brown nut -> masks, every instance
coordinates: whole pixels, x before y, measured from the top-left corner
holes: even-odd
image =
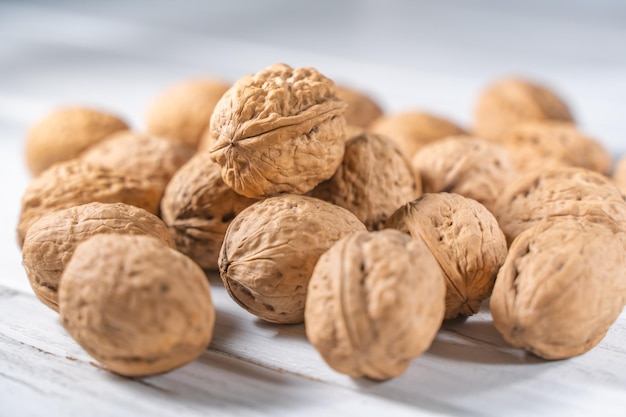
[[[510,128],[523,121],[542,120],[555,120],[573,122],[573,118],[566,104],[553,92],[546,87],[530,81],[516,78],[505,78],[490,85],[483,91],[479,97],[475,113],[475,122],[474,131],[477,136],[492,140],[497,140],[503,137]]]
[[[215,318],[215,314],[208,282],[202,270],[187,257],[152,237],[123,235],[96,235],[78,246],[63,275],[59,292],[61,322],[72,338],[92,356],[112,372],[128,376],[142,376],[166,372],[184,365],[201,355],[211,341]]]
[[[450,121],[431,114],[413,111],[384,116],[380,118],[370,125],[370,131],[384,135],[395,141],[410,161],[414,155],[419,149],[428,144],[435,141],[449,136],[460,135],[465,133],[460,127]]]
[[[522,176],[505,188],[495,205],[494,213],[509,243],[524,230],[548,219],[565,216],[578,217],[585,217],[590,221],[597,218],[602,220],[607,217],[618,224],[626,225],[626,204],[619,190],[604,176],[595,172],[580,168],[566,167],[557,167],[532,172]]]
[[[129,129],[127,124],[116,116],[97,110],[80,107],[69,107],[59,109],[49,114],[33,126],[28,133],[26,148],[26,160],[31,173],[38,175],[55,163],[75,158],[86,149],[115,132]]]
[[[502,145],[510,149],[510,153],[516,165],[521,172],[528,172],[551,165],[556,165],[580,167],[606,174],[610,172],[612,164],[611,154],[598,142],[584,135],[571,123],[552,121],[528,121],[516,125],[507,131],[501,140]]]
[[[211,120],[210,131],[214,142],[210,151],[213,159],[222,167],[222,176],[225,183],[244,196],[255,198],[284,193],[304,194],[333,175],[343,159],[346,123],[343,116],[346,104],[336,97],[334,83],[312,68],[293,69],[286,64],[278,64],[239,80],[227,91],[217,105]]]
[[[358,232],[340,240],[320,257],[309,284],[305,313],[306,336],[328,364],[337,371],[355,377],[365,376],[377,380],[382,380],[398,376],[405,372],[411,360],[428,349],[441,325],[445,309],[445,286],[441,270],[433,256],[423,242],[394,230],[385,230],[373,233]]]
[[[136,234],[149,235],[159,239],[168,246],[175,248],[174,240],[166,226],[159,218],[142,209],[122,203],[105,204],[96,202],[56,211],[42,217],[29,228],[23,247],[23,264],[33,291],[42,302],[58,312],[58,291],[61,275],[72,256],[77,245],[96,234]]]
[[[418,199],[405,205],[392,215],[388,221],[388,226],[409,233],[415,238],[421,239],[431,251],[438,262],[444,273],[447,288],[445,319],[451,319],[460,315],[469,316],[478,312],[482,301],[491,294],[497,272],[504,261],[507,251],[505,238],[494,217],[485,207],[475,201],[456,194],[438,193],[424,195]]]
[[[31,225],[44,215],[50,212],[92,202],[112,203],[117,202],[122,202],[142,208],[153,214],[157,213],[161,191],[155,182],[125,175],[106,168],[90,164],[78,159],[55,164],[32,181],[25,190],[22,200],[22,207],[19,222],[17,227],[18,243],[22,247],[26,233]]]
[[[217,103],[230,86],[221,80],[209,79],[196,79],[181,81],[169,87],[153,100],[148,109],[146,117],[146,123],[148,132],[154,135],[180,142],[194,149],[197,148],[203,134],[208,127],[212,114]]]
[[[383,115],[383,112],[381,108],[371,97],[360,91],[344,86],[337,86],[336,93],[337,97],[347,103],[347,107],[344,116],[348,125],[351,125],[363,128],[368,127],[375,120]]]
[[[229,294],[236,302],[251,313],[266,321],[276,323],[301,323],[304,319],[304,307],[308,282],[319,256],[339,239],[354,232],[366,230],[364,225],[349,211],[321,200],[309,197],[294,195],[283,195],[270,198],[254,204],[241,212],[232,222],[228,228],[219,258],[220,275]]]
[[[241,196],[228,187],[222,180],[220,166],[212,161],[208,152],[199,152],[175,174],[167,187],[161,203],[161,216],[170,229],[175,239],[177,249],[188,256],[205,269],[217,271],[219,254],[228,226],[234,217],[247,207],[257,201]]]
[[[309,195],[338,205],[354,213],[366,226],[370,230],[377,230],[382,228],[388,216],[404,204],[417,198],[421,193],[421,186],[415,177],[407,160],[397,146],[380,135],[363,132],[346,141],[346,148],[343,161],[332,178],[318,185]]]
[[[495,327],[509,344],[515,347],[522,348],[546,359],[563,359],[584,353],[599,343],[623,309],[626,292],[626,262],[623,233],[615,230],[610,222],[606,224],[587,222],[585,218],[566,217],[544,222],[522,232],[513,242],[506,260],[498,275],[491,299],[490,305]]]
[[[461,136],[454,136],[425,146],[414,155],[412,162],[413,170],[420,179],[425,193],[449,192],[459,194],[477,201],[484,205],[489,211],[493,211],[495,201],[505,187],[516,175],[515,169],[512,165],[509,154],[505,148],[491,142],[473,137]]]
[[[611,178],[612,182],[620,191],[622,195],[626,196],[626,156],[622,156],[617,162],[613,174]]]

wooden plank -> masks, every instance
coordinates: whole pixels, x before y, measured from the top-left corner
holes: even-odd
[[[491,324],[488,310],[465,321],[454,321],[446,324],[427,353],[413,361],[405,375],[384,383],[346,377],[331,370],[306,340],[302,324],[285,326],[266,324],[244,311],[230,299],[223,288],[214,284],[212,290],[218,314],[214,338],[208,351],[197,361],[179,371],[144,380],[169,392],[176,387],[181,404],[173,400],[169,406],[187,407],[187,396],[200,396],[193,387],[230,384],[260,391],[246,396],[262,403],[270,391],[275,396],[275,387],[262,385],[263,378],[286,378],[290,385],[323,383],[327,391],[348,392],[434,413],[497,416],[506,410],[507,414],[561,413],[569,415],[622,415],[626,402],[626,315],[622,316],[601,344],[589,353],[566,361],[546,362],[506,346]],[[31,296],[5,288],[0,294],[0,333],[4,343],[13,346],[0,360],[1,385],[10,384],[15,389],[29,389],[33,396],[69,395],[73,382],[86,379],[97,386],[104,384],[114,398],[120,397],[122,405],[127,400],[125,390],[129,382],[116,383],[122,379],[88,366],[93,361],[69,337],[61,327],[54,313]],[[220,393],[215,404],[232,402],[243,407],[236,398]],[[53,389],[47,386],[53,375],[63,375],[62,384]],[[133,398],[146,389],[133,386],[128,394]],[[282,394],[289,398],[300,395],[297,388],[290,394],[291,388]],[[149,405],[142,405],[137,411],[152,411]],[[40,367],[46,370],[42,378],[35,370]],[[38,351],[36,365],[28,365]],[[80,394],[89,397],[96,394],[89,391]],[[201,391],[207,396],[219,394]],[[305,407],[315,406],[309,400]],[[280,410],[285,404],[276,403]],[[159,409],[166,406],[157,402]],[[66,357],[79,359],[66,361]]]

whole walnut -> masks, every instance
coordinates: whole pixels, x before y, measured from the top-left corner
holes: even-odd
[[[580,167],[607,174],[611,171],[612,159],[608,151],[597,141],[584,135],[572,123],[544,120],[523,122],[514,126],[501,138],[500,143],[510,149],[510,153],[520,172],[528,172],[551,165],[556,165]]]
[[[73,159],[90,147],[115,132],[127,130],[128,126],[125,122],[116,116],[102,111],[83,107],[68,107],[55,110],[32,126],[27,136],[26,151],[26,160],[29,170],[36,176],[55,163]]]
[[[411,160],[415,153],[424,146],[430,143],[449,136],[460,135],[466,133],[461,128],[452,122],[441,117],[426,113],[414,111],[409,111],[405,112],[384,116],[373,122],[370,126],[370,130],[388,137],[397,143],[408,159]]]
[[[388,216],[392,214],[396,209],[404,204],[417,198],[421,193],[421,187],[420,182],[416,180],[409,163],[396,145],[380,135],[366,132],[361,132],[347,141],[343,161],[332,178],[318,185],[309,195],[316,197],[340,206],[354,213],[358,219],[364,223],[369,230],[377,230],[382,228]]]
[[[218,257],[228,226],[234,217],[257,200],[241,196],[228,187],[222,180],[220,166],[212,161],[208,152],[199,152],[176,173],[167,187],[161,203],[161,216],[170,229],[176,242],[177,249],[188,256],[205,269],[218,270]]]
[[[612,223],[587,222],[585,218],[563,217],[541,223],[522,232],[513,242],[506,260],[498,275],[491,299],[490,305],[495,327],[509,344],[526,350],[546,359],[563,359],[584,353],[598,344],[621,313],[626,299],[626,257],[624,233],[616,229]]]
[[[355,377],[365,376],[377,380],[382,380],[398,376],[405,372],[411,360],[428,349],[441,325],[445,309],[445,287],[441,270],[433,256],[423,242],[394,230],[385,230],[372,233],[364,232],[355,233],[338,241],[320,257],[309,283],[305,314],[305,324],[307,337],[328,364],[337,371]]]
[[[240,194],[252,198],[256,198],[284,193],[304,194],[333,175],[343,159],[346,123],[343,114],[347,105],[336,97],[334,83],[313,68],[294,69],[284,64],[276,64],[257,73],[240,79],[224,95],[218,103],[211,119],[210,130],[214,146],[210,150],[213,159],[221,166],[223,181]]]
[[[81,155],[81,159],[90,163],[112,169],[119,173],[156,182],[160,188],[162,193],[175,172],[193,156],[194,150],[186,145],[160,137],[128,131],[124,131],[110,136],[100,143],[92,147]]]
[[[420,179],[425,193],[449,192],[459,194],[477,201],[484,205],[489,211],[493,211],[494,203],[504,188],[517,174],[506,149],[492,142],[468,136],[454,136],[427,145],[418,151],[412,159],[413,170]]]
[[[187,364],[202,354],[211,341],[215,318],[215,313],[208,282],[202,270],[186,256],[167,246],[160,240],[149,236],[101,234],[92,237],[79,245],[62,275],[59,297],[61,322],[72,338],[93,357],[112,372],[128,376],[143,376],[165,372]]]
[[[484,206],[473,200],[456,194],[446,193],[428,193],[398,209],[388,220],[387,226],[408,233],[415,238],[422,240],[434,255],[444,273],[447,288],[445,319],[451,319],[460,315],[469,316],[478,312],[482,301],[490,296],[496,275],[505,258],[507,251],[505,238],[494,217]]]
[[[609,218],[617,224],[626,225],[626,204],[619,190],[605,177],[598,173],[581,168],[565,167],[555,167],[531,172],[522,176],[505,188],[496,202],[494,212],[509,244],[524,230],[546,220],[562,216],[584,217],[588,220]]]
[[[157,213],[162,189],[153,181],[122,174],[110,169],[88,163],[79,159],[74,159],[69,161],[57,163],[44,172],[30,183],[26,189],[22,198],[22,206],[19,222],[17,227],[18,243],[22,247],[26,233],[31,225],[44,215],[57,210],[93,202],[111,203],[122,202],[142,208],[153,214]]]
[[[474,132],[477,136],[492,140],[501,139],[512,126],[524,121],[555,120],[569,122],[573,122],[573,118],[565,102],[549,89],[544,86],[531,81],[518,78],[506,78],[497,81],[488,86],[480,95],[476,106]]]
[[[159,218],[142,209],[122,203],[107,204],[95,202],[59,210],[43,216],[28,229],[23,248],[23,264],[33,291],[42,302],[58,312],[58,291],[61,275],[78,245],[96,234],[136,234],[149,235],[159,239],[168,246],[175,248],[174,240],[166,226]]]
[[[304,307],[308,282],[320,255],[341,238],[355,232],[366,230],[365,226],[350,212],[340,207],[315,198],[289,194],[265,199],[252,205],[241,212],[229,226],[220,252],[219,263],[220,275],[229,294],[236,302],[251,313],[266,321],[276,323],[301,323],[304,319]]]
[[[383,115],[383,111],[377,102],[363,92],[344,86],[337,86],[336,93],[337,97],[347,103],[347,107],[344,116],[348,125],[351,125],[363,128],[367,128],[375,120]]]
[[[182,143],[194,149],[197,148],[204,132],[208,128],[211,116],[218,101],[228,89],[230,85],[220,80],[208,78],[201,78],[177,82],[158,95],[149,106],[146,116],[146,125],[149,133]]]

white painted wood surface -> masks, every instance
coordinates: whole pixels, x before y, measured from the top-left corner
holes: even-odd
[[[433,110],[469,125],[474,97],[489,79],[512,72],[526,73],[551,83],[570,100],[584,128],[602,141],[617,155],[626,150],[624,112],[626,105],[626,55],[620,52],[626,44],[626,8],[619,2],[531,2],[506,6],[494,1],[478,1],[471,7],[461,1],[439,5],[422,2],[325,2],[295,6],[289,2],[239,0],[224,6],[198,1],[184,2],[175,10],[163,2],[20,2],[0,2],[0,176],[3,188],[0,215],[0,416],[223,415],[477,415],[626,416],[626,312],[620,318],[600,345],[587,354],[566,361],[546,362],[506,346],[492,325],[486,309],[468,320],[446,323],[428,353],[414,360],[405,376],[383,383],[355,380],[333,372],[306,341],[302,326],[276,326],[265,324],[239,308],[214,279],[213,293],[218,313],[214,340],[206,353],[194,363],[168,374],[144,379],[124,379],[95,367],[91,358],[72,341],[60,325],[56,314],[35,299],[23,271],[14,232],[20,197],[29,179],[22,160],[23,137],[28,125],[59,104],[82,103],[100,106],[125,115],[136,128],[142,128],[143,111],[151,97],[172,81],[195,75],[215,75],[231,80],[275,62],[315,66],[337,80],[363,88],[377,97],[389,112],[413,107]],[[285,22],[285,12],[294,18]]]

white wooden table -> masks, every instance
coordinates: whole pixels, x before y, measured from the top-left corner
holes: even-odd
[[[177,3],[177,10],[162,2],[126,2],[121,0],[88,4],[69,2],[0,2],[0,180],[2,186],[0,264],[0,416],[253,415],[524,415],[626,415],[626,312],[622,315],[599,346],[583,356],[564,361],[546,362],[506,346],[493,327],[487,308],[468,320],[445,323],[429,352],[414,360],[404,376],[382,383],[347,378],[330,370],[304,338],[303,326],[274,326],[263,323],[239,308],[214,279],[212,288],[218,314],[214,339],[208,350],[194,363],[165,375],[141,379],[124,379],[102,370],[63,330],[56,314],[35,299],[23,271],[14,233],[21,195],[29,180],[22,158],[25,129],[47,111],[62,104],[79,103],[99,106],[123,114],[139,130],[149,99],[169,83],[189,76],[212,75],[232,80],[281,60],[295,66],[312,65],[336,80],[367,90],[390,111],[412,108],[430,109],[468,125],[477,92],[492,78],[513,72],[534,76],[551,83],[571,102],[582,127],[605,143],[617,156],[625,152],[626,114],[626,7],[618,1],[584,2],[526,2],[505,7],[501,2],[482,0],[470,6],[459,0],[440,6],[423,2],[258,2],[242,0],[219,5],[198,1]]]

